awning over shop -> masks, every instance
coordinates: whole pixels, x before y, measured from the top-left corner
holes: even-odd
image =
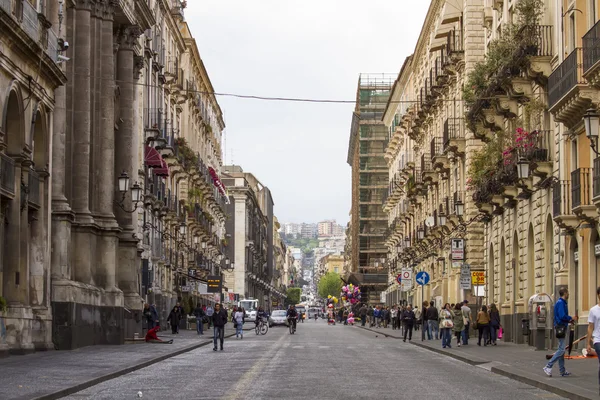
[[[149,146],[145,146],[145,155],[144,162],[148,167],[153,168],[161,168],[163,164],[163,159],[155,148]]]

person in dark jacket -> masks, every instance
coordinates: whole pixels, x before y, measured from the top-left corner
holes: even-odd
[[[435,335],[435,340],[439,340],[439,313],[433,301],[431,301],[427,310],[428,330],[428,334],[430,337],[430,341]]]
[[[149,330],[153,328],[157,325],[158,321],[158,314],[154,305],[151,305],[147,303],[145,303],[144,307],[143,314],[147,321],[147,325],[148,329]]]
[[[205,313],[200,303],[199,302],[196,308],[195,307],[194,313],[196,320],[197,334],[202,335],[203,335],[203,320],[205,316]]]
[[[498,331],[500,327],[500,315],[498,310],[495,304],[491,304],[489,313],[490,319],[490,344],[496,345],[497,335],[498,337]]]
[[[401,319],[403,323],[404,327],[404,332],[403,341],[406,342],[407,334],[410,342],[412,339],[412,333],[416,318],[411,306],[409,305],[402,313]]]
[[[214,312],[212,316],[212,323],[214,326],[214,337],[213,335],[214,346],[213,350],[217,352],[217,337],[220,341],[220,350],[223,351],[224,335],[225,326],[228,320],[228,316],[226,311],[222,308],[220,303],[216,303],[215,306]]]
[[[167,319],[167,322],[170,322],[171,327],[172,331],[172,334],[176,334],[178,333],[179,325],[181,319],[181,315],[178,306],[175,306],[170,313]]]
[[[366,305],[364,304],[363,304],[358,313],[358,314],[361,319],[361,326],[365,326],[367,318],[367,314],[368,310]]]
[[[422,341],[426,340],[425,339],[425,335],[427,334],[428,341],[429,340],[431,340],[431,334],[428,328],[428,321],[427,312],[429,304],[427,301],[424,301],[422,307],[422,311],[421,315],[422,319],[421,321],[422,325]]]

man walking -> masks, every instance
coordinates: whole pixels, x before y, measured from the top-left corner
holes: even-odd
[[[367,312],[368,310],[365,304],[363,304],[359,311],[359,316],[361,320],[361,326],[364,327],[366,323],[367,316]]]
[[[430,340],[435,336],[435,340],[439,340],[439,314],[434,302],[431,301],[427,310],[428,329],[430,338]]]
[[[470,306],[469,308],[468,304],[468,300],[464,300],[463,302],[463,306],[461,308],[463,319],[464,324],[464,328],[462,332],[461,333],[463,345],[468,345],[469,333],[469,331],[472,319]]]
[[[196,309],[195,307],[194,313],[196,320],[197,334],[202,335],[203,335],[203,318],[205,317],[205,313],[200,303],[198,303]]]
[[[567,301],[569,297],[569,291],[565,288],[561,288],[559,291],[560,298],[556,303],[554,309],[554,325],[556,336],[558,340],[558,349],[543,370],[548,376],[552,376],[552,367],[558,360],[560,375],[564,377],[571,375],[565,368],[564,356],[566,344],[566,336],[569,328],[569,324],[577,320],[578,316],[572,317],[568,315],[568,308]]]
[[[225,326],[228,320],[227,311],[221,308],[221,306],[218,302],[215,306],[215,309],[211,319],[214,326],[214,337],[213,335],[214,346],[213,351],[217,351],[217,339],[221,340],[220,341],[220,350],[223,351],[224,335]]]
[[[211,328],[212,318],[214,311],[210,304],[207,308],[206,310],[206,314],[208,318],[208,329],[210,329]]]
[[[402,312],[401,319],[403,323],[404,327],[403,341],[406,342],[407,334],[410,342],[412,339],[412,334],[413,328],[415,321],[415,315],[410,305]]]
[[[592,307],[589,312],[588,320],[587,341],[588,342],[587,349],[589,355],[593,347],[596,353],[596,354],[600,354],[600,286],[597,289],[597,298],[598,304]],[[600,383],[600,368],[599,370],[599,385]]]
[[[431,340],[431,334],[428,328],[427,312],[428,306],[428,302],[424,301],[422,307],[422,314],[421,312],[422,318],[421,322],[422,324],[422,341],[426,340],[425,339],[425,335],[427,334],[428,341],[429,340]]]

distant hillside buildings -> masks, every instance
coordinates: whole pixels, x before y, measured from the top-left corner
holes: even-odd
[[[336,223],[336,220],[326,220],[318,223],[285,223],[281,225],[281,230],[287,237],[307,239],[329,237],[344,236],[344,227]]]

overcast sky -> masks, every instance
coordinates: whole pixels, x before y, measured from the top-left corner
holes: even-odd
[[[299,2],[288,0],[189,0],[185,14],[216,92],[279,97],[355,100],[359,73],[364,72],[379,72],[398,73],[405,58],[413,52],[429,4],[428,0],[307,0]],[[244,171],[254,173],[260,181],[271,189],[275,205],[275,213],[281,222],[312,222],[334,218],[341,224],[348,223],[351,200],[351,170],[346,161],[353,104],[315,104],[265,101],[218,97],[226,121],[226,162],[241,165]]]

